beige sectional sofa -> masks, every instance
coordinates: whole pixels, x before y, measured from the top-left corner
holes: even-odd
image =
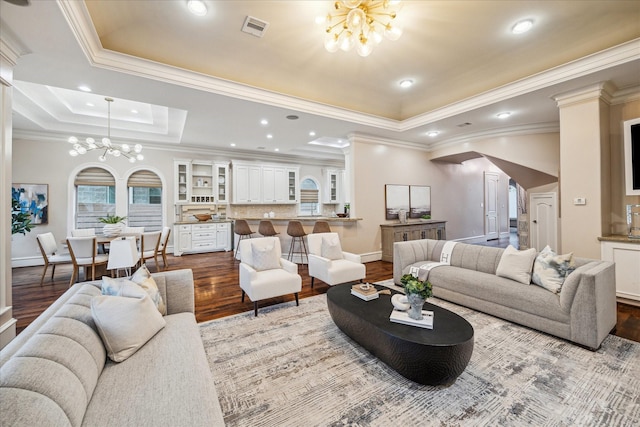
[[[93,297],[101,294],[100,281],[75,284],[0,352],[0,422],[5,426],[223,426],[224,421],[194,314],[194,292],[192,270],[177,270],[152,274],[167,308],[166,325],[135,353],[123,362],[116,363],[107,358],[107,353],[92,317],[90,305]]]
[[[539,286],[521,283],[495,275],[505,249],[460,243],[456,243],[450,255],[450,264],[436,267],[429,271],[428,278],[433,286],[433,296],[505,319],[576,343],[595,350],[616,325],[616,300],[614,266],[612,262],[573,257],[576,269],[567,276],[559,294],[552,292]],[[393,269],[395,284],[400,285],[400,278],[414,267],[424,265],[426,261],[440,261],[440,256],[446,241],[425,239],[403,242],[395,242],[394,247]]]

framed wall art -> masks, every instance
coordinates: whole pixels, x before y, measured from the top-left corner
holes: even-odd
[[[32,224],[39,225],[44,224],[48,224],[48,184],[12,184],[12,198],[18,201],[23,213],[29,213]]]
[[[386,219],[399,219],[399,211],[402,210],[409,212],[410,202],[409,189],[409,185],[392,185],[386,184],[385,189]]]
[[[431,199],[430,186],[411,185],[409,188],[410,205],[409,218],[420,218],[425,215],[431,215]]]

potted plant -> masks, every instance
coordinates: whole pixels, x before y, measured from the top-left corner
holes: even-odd
[[[22,208],[18,200],[12,197],[12,235],[19,233],[24,235],[28,232],[30,232],[33,227],[31,220],[30,214],[27,212],[22,212]]]
[[[428,280],[424,281],[419,280],[419,279],[411,274],[406,274],[401,277],[401,282],[404,288],[410,307],[408,314],[410,318],[417,320],[422,320],[422,308],[426,300],[432,296],[432,285]]]
[[[105,224],[103,228],[103,234],[108,237],[114,237],[119,235],[122,231],[122,224],[126,217],[122,217],[115,215],[110,215],[108,213],[106,217],[98,218],[98,221]]]

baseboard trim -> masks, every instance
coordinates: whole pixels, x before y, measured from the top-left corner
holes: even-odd
[[[16,337],[16,329],[17,319],[12,318],[0,327],[0,349],[4,348],[6,345]]]
[[[453,239],[454,241],[472,244],[475,243],[486,243],[486,236],[484,235],[478,235],[480,236],[475,236],[457,239]]]
[[[360,254],[362,262],[365,263],[369,262],[378,261],[382,259],[382,251],[374,251],[376,252],[372,252],[361,254]]]

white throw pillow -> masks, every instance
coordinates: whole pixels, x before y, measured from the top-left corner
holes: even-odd
[[[554,293],[560,293],[563,284],[567,276],[576,268],[572,257],[572,253],[561,255],[556,254],[548,245],[537,255],[534,265],[532,279],[532,283],[542,287]]]
[[[531,284],[532,267],[536,256],[536,252],[535,248],[519,251],[510,244],[503,253],[497,268],[496,273],[497,276],[511,279],[524,284]]]
[[[260,246],[252,243],[252,248],[253,268],[257,271],[261,271],[273,269],[277,269],[281,268],[280,258],[278,257],[273,244],[268,246]]]
[[[107,351],[108,357],[115,362],[123,362],[137,351],[159,331],[166,325],[165,319],[158,311],[147,293],[141,289],[136,292],[132,291],[134,287],[128,287],[126,292],[129,296],[117,296],[101,295],[93,297],[91,301],[91,311],[93,319]]]
[[[338,236],[323,236],[322,240],[321,251],[321,256],[328,259],[333,260],[344,259],[343,254]]]

